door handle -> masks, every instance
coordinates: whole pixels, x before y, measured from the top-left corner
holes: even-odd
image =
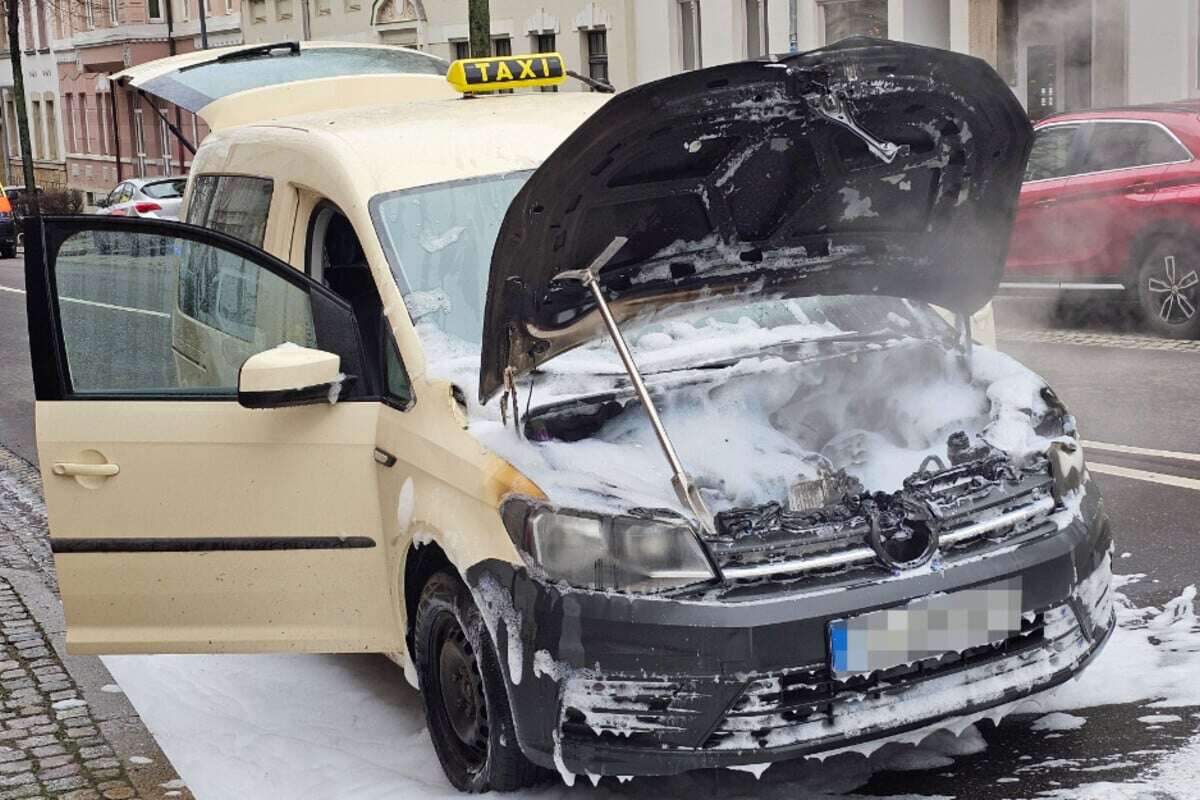
[[[53,475],[71,477],[99,477],[103,478],[115,476],[119,473],[119,466],[114,463],[103,463],[99,464],[81,463],[59,462],[52,466]]]
[[[1130,192],[1136,194],[1146,194],[1155,190],[1155,185],[1149,182],[1145,182],[1132,185],[1128,188]]]
[[[1058,202],[1057,198],[1048,198],[1035,201],[1032,205],[1036,207],[1043,207],[1048,206],[1054,204]]]

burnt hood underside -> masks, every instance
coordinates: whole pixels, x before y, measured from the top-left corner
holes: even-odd
[[[646,308],[710,292],[750,291],[787,295],[884,294],[914,298],[970,313],[987,303],[1000,280],[1032,129],[1012,91],[984,61],[957,53],[858,37],[805,54],[725,65],[674,76],[620,93],[574,132],[531,177],[507,210],[492,258],[484,329],[479,399],[485,402],[502,388],[506,368],[518,377],[558,354],[601,334],[588,288],[558,275],[587,267],[619,235],[629,240],[599,273],[599,282],[619,320]]]

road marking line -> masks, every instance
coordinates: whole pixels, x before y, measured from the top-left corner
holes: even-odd
[[[1137,455],[1187,461],[1200,462],[1200,454],[1196,453],[1144,448],[1126,445],[1106,443],[1084,440],[1079,443],[1086,449],[1105,451],[1133,455]]]
[[[117,310],[163,318],[170,318],[170,314],[163,312],[145,309],[129,307],[82,299],[67,297],[61,297],[60,300],[73,303],[113,310]]]
[[[170,314],[153,310],[129,307],[101,302],[69,297],[60,297],[62,301],[102,308],[112,310],[116,310],[163,318],[169,318]],[[26,294],[26,290],[0,285],[0,290],[21,294]]]
[[[1087,466],[1089,471],[1128,479],[1144,481],[1193,490],[1200,491],[1200,480],[1162,473],[1091,462]]]

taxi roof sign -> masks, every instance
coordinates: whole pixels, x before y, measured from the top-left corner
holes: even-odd
[[[539,87],[562,83],[567,75],[562,55],[556,52],[523,55],[454,60],[447,73],[447,81],[459,92],[470,93],[528,87]]]

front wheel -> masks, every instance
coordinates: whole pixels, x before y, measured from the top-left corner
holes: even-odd
[[[535,783],[543,772],[524,757],[519,748],[503,676],[493,644],[467,588],[457,576],[442,571],[431,577],[424,587],[417,611],[414,633],[414,657],[420,683],[428,728],[437,754],[448,780],[458,789],[465,792],[512,791]]]
[[[1149,326],[1158,333],[1172,338],[1189,339],[1200,339],[1200,246],[1190,239],[1172,236],[1158,239],[1146,251],[1138,270],[1137,285],[1139,303]]]
[[[5,243],[0,245],[0,258],[10,259],[16,256],[16,243]]]

